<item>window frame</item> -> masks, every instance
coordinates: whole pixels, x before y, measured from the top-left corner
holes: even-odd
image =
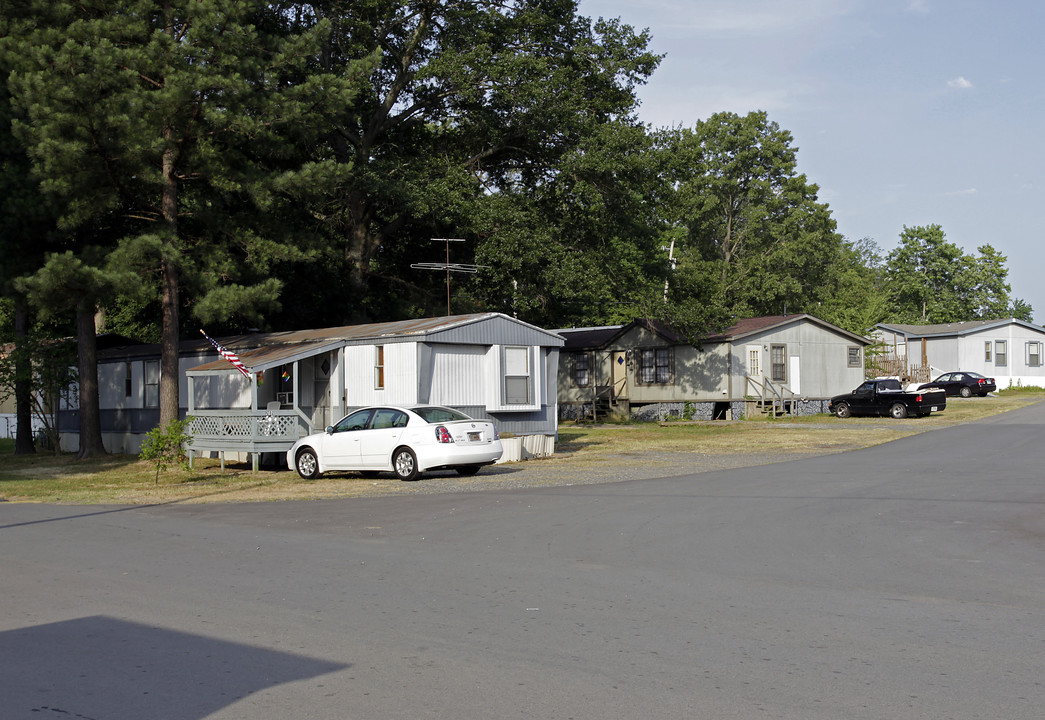
[[[385,390],[385,368],[384,345],[375,345],[374,366],[374,390]]]
[[[770,344],[769,355],[770,353],[770,378],[772,382],[787,383],[787,345],[779,343]],[[775,356],[779,352],[780,358],[778,362]]]
[[[861,355],[862,355],[860,346],[847,346],[847,367],[852,368],[857,368],[863,366]],[[855,360],[854,357],[854,351],[855,353]]]
[[[988,363],[992,362],[992,341],[986,340],[984,343],[985,349],[984,347],[985,353],[984,362]]]
[[[149,359],[144,361],[143,386],[143,408],[159,408],[160,404],[159,398],[159,394],[161,371],[160,359]]]
[[[580,388],[592,387],[592,353],[588,352],[578,352],[572,354],[572,365],[570,369],[570,377],[572,386]],[[584,380],[579,379],[582,372],[584,375]]]
[[[642,386],[673,385],[675,381],[674,362],[674,348],[669,346],[656,346],[636,349],[638,360],[636,369],[637,383]]]
[[[1041,367],[1042,363],[1042,341],[1028,341],[1026,345],[1026,365],[1029,367]]]
[[[995,367],[1007,367],[1007,340],[996,340],[994,347]]]
[[[502,391],[505,406],[530,406],[534,403],[533,370],[532,352],[530,346],[503,346],[502,351]],[[520,375],[517,363],[518,358],[525,358],[525,373]],[[523,385],[525,389],[525,398],[518,391]]]

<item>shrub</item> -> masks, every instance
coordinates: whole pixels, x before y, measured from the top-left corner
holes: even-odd
[[[161,470],[166,471],[170,465],[177,464],[184,469],[188,469],[188,460],[183,451],[184,447],[192,444],[192,436],[184,431],[189,424],[194,419],[190,416],[184,419],[170,422],[166,428],[157,427],[148,432],[143,442],[139,456],[142,460],[156,460],[156,485]]]

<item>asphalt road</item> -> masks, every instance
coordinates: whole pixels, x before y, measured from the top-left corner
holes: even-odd
[[[654,480],[509,491],[310,502],[128,508],[0,504],[0,715],[4,720],[409,719],[820,718],[956,718],[1041,719],[1045,709],[1045,403],[976,423],[933,431],[864,450],[779,464]]]

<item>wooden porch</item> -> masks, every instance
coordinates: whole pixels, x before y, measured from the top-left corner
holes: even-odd
[[[297,409],[260,411],[223,409],[219,410],[200,410],[192,412],[192,421],[188,429],[194,440],[188,450],[189,463],[192,468],[194,456],[202,452],[218,452],[224,470],[226,452],[245,453],[251,456],[253,470],[258,471],[261,453],[284,453],[301,437],[316,432],[310,420]]]

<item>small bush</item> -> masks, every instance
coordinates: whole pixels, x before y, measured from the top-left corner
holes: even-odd
[[[184,451],[184,446],[192,445],[192,436],[185,432],[186,427],[192,422],[192,416],[184,419],[173,421],[167,425],[166,429],[157,427],[147,433],[142,445],[139,457],[144,460],[156,460],[156,485],[161,470],[166,471],[169,466],[176,464],[188,470],[188,461]]]

